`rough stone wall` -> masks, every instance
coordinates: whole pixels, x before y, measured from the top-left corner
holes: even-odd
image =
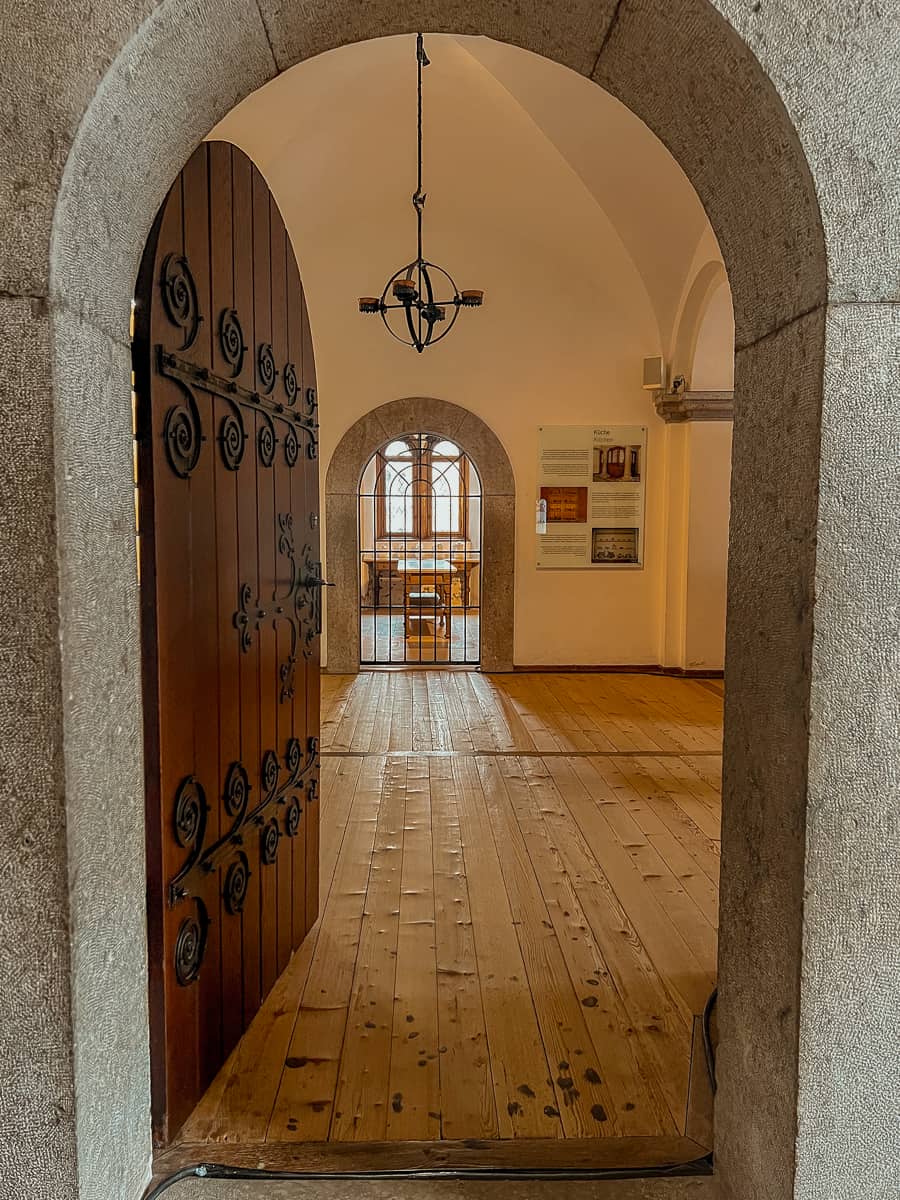
[[[801,1200],[900,1196],[900,769],[896,737],[900,726],[900,556],[900,422],[897,401],[900,384],[900,304],[850,302],[829,307],[826,318],[826,358],[816,579],[816,617],[813,649],[804,935],[801,1004],[796,1197]]]
[[[146,1020],[140,851],[141,769],[129,488],[127,308],[145,234],[168,185],[200,138],[234,102],[297,59],[346,41],[416,28],[481,33],[517,42],[593,76],[653,126],[693,178],[722,244],[735,298],[738,347],[736,478],[757,489],[755,507],[736,491],[737,528],[729,637],[728,782],[723,901],[723,1049],[718,1148],[723,1194],[735,1200],[886,1200],[899,1194],[896,1015],[900,1007],[900,804],[897,759],[897,413],[900,271],[898,144],[900,28],[896,4],[862,0],[715,0],[730,29],[703,0],[447,0],[301,3],[283,0],[40,0],[6,9],[0,33],[0,131],[0,364],[5,457],[0,485],[0,580],[8,614],[0,630],[0,1013],[0,1193],[35,1200],[74,1198],[76,1123],[82,1200],[135,1200],[147,1168]],[[760,447],[786,425],[797,434],[797,461],[778,449],[774,470]],[[820,455],[821,495],[809,460]]]
[[[51,227],[64,168],[77,128],[102,76],[151,4],[128,2],[98,6],[82,0],[6,6],[0,31],[0,73],[6,83],[0,96],[0,424],[5,457],[0,473],[0,589],[7,618],[0,625],[0,1058],[0,1192],[4,1197],[37,1196],[65,1200],[76,1195],[71,963],[59,639],[50,314],[48,310]]]
[[[61,1200],[72,1198],[75,1146],[68,902],[53,503],[52,396],[47,370],[49,358],[49,320],[44,297],[0,296],[0,373],[5,383],[0,413],[0,440],[5,461],[0,472],[0,590],[6,615],[0,626],[0,1043],[0,1195],[18,1195],[8,1184],[46,1174]]]

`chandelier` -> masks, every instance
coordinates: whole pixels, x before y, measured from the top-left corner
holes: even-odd
[[[423,214],[426,198],[422,188],[422,70],[430,64],[424,48],[424,36],[419,32],[416,44],[417,74],[417,186],[412,198],[417,224],[417,256],[415,260],[402,267],[390,277],[380,297],[360,297],[359,310],[363,313],[380,313],[386,328],[398,340],[413,347],[420,353],[446,336],[454,325],[461,309],[479,307],[483,302],[483,290],[465,290],[460,292],[449,273],[441,267],[426,260],[423,254]],[[450,299],[436,298],[446,289],[452,294]]]

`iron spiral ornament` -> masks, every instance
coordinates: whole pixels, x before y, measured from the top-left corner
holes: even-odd
[[[188,389],[184,388],[186,398],[184,403],[172,406],[167,412],[164,419],[163,432],[167,459],[175,474],[182,478],[188,478],[196,467],[199,459],[203,437],[198,409],[193,396]]]
[[[261,414],[259,430],[257,437],[260,461],[264,467],[269,468],[274,464],[278,439],[276,435],[274,423],[267,414]]]
[[[259,384],[261,390],[268,395],[273,391],[278,374],[273,350],[271,344],[263,343],[258,346],[257,363]]]
[[[301,824],[302,812],[300,801],[298,797],[294,796],[287,810],[285,818],[285,827],[287,836],[293,838],[297,836]]]
[[[246,349],[244,341],[242,328],[237,314],[234,309],[227,308],[221,312],[219,324],[219,338],[221,354],[233,377],[239,375],[242,369],[244,356]]]
[[[287,404],[292,407],[296,401],[298,390],[298,382],[295,364],[291,362],[287,362],[284,368],[282,379]]]
[[[305,411],[304,416],[309,420],[313,422],[317,421],[318,404],[317,389],[314,387],[307,387],[305,394]]]
[[[195,282],[187,259],[184,255],[168,254],[163,261],[161,271],[161,282],[163,306],[170,321],[182,331],[183,340],[180,350],[188,349],[195,340],[202,318],[199,312],[198,296]]]
[[[229,412],[222,418],[219,431],[219,440],[222,458],[227,469],[231,471],[237,471],[243,458],[246,435],[240,413]]]
[[[240,762],[234,762],[230,765],[227,775],[224,789],[223,798],[225,809],[228,816],[240,819],[246,810],[249,798],[250,788],[247,772]]]
[[[251,873],[246,855],[242,851],[227,869],[223,889],[223,899],[227,912],[231,915],[237,915],[242,911],[246,897]]]
[[[274,818],[262,827],[260,835],[260,852],[261,860],[264,865],[271,865],[276,861],[281,834],[276,820]]]
[[[183,780],[177,792],[174,813],[174,832],[176,841],[181,848],[195,848],[202,840],[206,822],[207,806],[203,788],[192,774]]]
[[[293,428],[288,425],[284,438],[284,448],[285,460],[289,468],[293,467],[297,462],[299,455],[299,440]]]
[[[262,761],[261,770],[261,783],[263,791],[266,794],[274,791],[277,785],[280,770],[277,756],[271,749],[265,753]]]
[[[417,185],[412,197],[417,225],[417,256],[391,276],[379,297],[360,297],[358,304],[361,313],[380,314],[386,329],[397,340],[412,347],[419,353],[445,338],[455,324],[461,309],[481,307],[484,297],[483,291],[474,289],[460,291],[448,271],[425,258],[423,248],[423,215],[427,196],[423,190],[422,83],[423,68],[431,64],[425,52],[423,35],[418,33],[416,43],[417,79]]]
[[[288,741],[285,753],[285,765],[287,770],[292,774],[299,769],[302,761],[302,748],[299,739],[293,737]]]
[[[200,972],[206,949],[208,922],[205,908],[201,901],[196,900],[196,915],[184,918],[179,927],[174,952],[174,957],[176,980],[180,986],[186,987],[196,980]]]

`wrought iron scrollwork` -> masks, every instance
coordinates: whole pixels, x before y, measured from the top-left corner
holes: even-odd
[[[175,964],[177,981],[185,986],[197,977],[205,953],[209,920],[205,906],[198,893],[203,885],[219,868],[223,868],[222,898],[227,912],[235,914],[241,911],[251,873],[246,850],[248,830],[259,829],[261,862],[268,864],[276,860],[281,833],[295,837],[302,818],[301,797],[305,794],[311,803],[316,799],[319,749],[318,738],[308,738],[305,755],[299,739],[289,739],[281,763],[274,750],[267,750],[261,758],[259,800],[253,807],[250,803],[251,789],[246,769],[240,762],[232,763],[227,773],[222,796],[225,812],[234,819],[232,826],[208,847],[204,845],[207,828],[207,808],[203,786],[193,775],[181,781],[174,800],[173,819],[176,841],[188,852],[184,864],[168,885],[168,902],[172,908],[188,902],[195,904],[195,912],[183,919],[176,939]]]
[[[298,383],[295,364],[292,362],[287,362],[284,368],[283,375],[283,385],[288,405],[292,406],[295,404],[298,390]]]
[[[292,467],[296,464],[299,454],[299,442],[296,433],[292,427],[288,426],[285,433],[284,442],[284,447],[285,459],[288,466]]]
[[[239,852],[226,871],[223,889],[223,899],[227,912],[231,915],[237,915],[242,911],[244,904],[251,874],[247,857],[243,852]]]
[[[260,857],[263,865],[272,865],[276,861],[281,834],[277,820],[273,818],[264,825],[260,833]]]
[[[298,739],[293,738],[288,741],[285,756],[285,764],[288,771],[293,774],[300,768],[302,756],[301,746]]]
[[[278,374],[273,349],[269,343],[262,343],[258,345],[257,358],[257,364],[259,383],[262,390],[267,396],[273,391]]]
[[[258,445],[260,461],[264,467],[268,468],[272,466],[275,460],[277,440],[274,423],[269,415],[262,413],[258,435]]]
[[[233,378],[241,373],[246,347],[244,341],[242,328],[236,310],[228,308],[223,310],[220,315],[219,328],[219,335],[220,349],[224,360],[231,370]]]
[[[260,454],[269,454],[268,447],[273,446],[272,455],[274,459],[275,427],[278,422],[287,427],[284,438],[286,459],[292,467],[299,457],[289,446],[304,437],[308,459],[316,459],[318,455],[318,408],[315,388],[306,388],[304,404],[300,410],[285,404],[270,394],[278,373],[273,358],[271,362],[272,386],[266,391],[256,391],[243,387],[235,377],[226,378],[166,350],[160,345],[157,349],[159,373],[176,381],[190,394],[190,389],[196,388],[229,402],[233,410],[232,416],[237,428],[232,425],[227,416],[223,420],[219,435],[224,457],[228,446],[227,462],[234,463],[235,470],[240,463],[246,437],[241,410],[251,410],[261,414],[270,427],[265,437],[265,449],[260,438]],[[239,429],[242,436],[239,451],[237,434]],[[225,421],[229,421],[228,429],[224,429]],[[227,432],[228,442],[222,440]]]
[[[318,407],[317,390],[313,387],[308,387],[306,391],[306,410],[304,414],[305,418],[314,428],[318,430]],[[310,439],[307,443],[307,454],[309,459],[314,460],[318,457],[318,437]]]
[[[192,848],[203,841],[208,808],[203,790],[194,776],[187,776],[180,785],[176,797],[174,816],[174,830],[176,841],[181,848]]]
[[[167,457],[172,470],[181,478],[188,478],[197,466],[204,437],[199,414],[193,395],[189,388],[182,386],[186,398],[184,403],[170,407],[166,413],[163,425],[163,435]]]
[[[263,793],[267,797],[273,793],[277,786],[280,770],[278,758],[274,751],[268,750],[264,755],[262,760],[260,777]]]
[[[289,805],[285,817],[285,830],[288,837],[293,838],[297,836],[300,827],[302,816],[302,809],[299,798],[294,796]],[[312,781],[309,788],[312,789]]]
[[[253,634],[258,632],[260,624],[267,614],[267,610],[260,607],[258,601],[254,601],[252,588],[248,583],[244,583],[239,586],[238,607],[233,616],[233,623],[239,634],[241,652],[249,653],[253,643]]]
[[[219,441],[223,462],[228,470],[236,471],[239,467],[243,457],[245,444],[247,437],[239,410],[226,413],[221,420],[219,434]]]
[[[199,309],[196,285],[187,259],[184,255],[168,254],[162,262],[160,283],[164,310],[172,323],[182,331],[183,339],[180,349],[184,350],[189,348],[195,340],[202,318]]]
[[[322,591],[325,586],[332,586],[321,577],[321,562],[313,558],[312,548],[308,543],[303,546],[303,577],[298,583],[295,595],[295,611],[302,633],[302,651],[305,658],[312,657],[314,640],[322,634]]]
[[[197,979],[205,956],[209,923],[206,907],[200,899],[195,899],[196,913],[183,919],[179,927],[174,950],[174,961],[176,980],[180,986],[186,987]]]
[[[240,762],[233,762],[227,774],[223,795],[223,801],[227,815],[240,820],[246,811],[249,800],[250,788],[247,772]]]
[[[330,584],[321,576],[321,561],[314,559],[312,545],[305,543],[299,559],[295,548],[292,513],[280,513],[278,553],[290,562],[290,580],[283,594],[276,590],[269,605],[263,604],[260,598],[254,599],[252,587],[246,582],[239,586],[238,606],[233,616],[233,624],[239,633],[241,650],[246,653],[253,646],[253,635],[257,634],[263,621],[270,617],[273,624],[287,623],[291,634],[289,649],[279,666],[281,683],[280,702],[285,702],[293,697],[296,665],[299,653],[308,660],[313,655],[316,641],[322,631],[322,589]]]

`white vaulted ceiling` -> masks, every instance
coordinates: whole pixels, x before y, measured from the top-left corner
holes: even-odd
[[[529,256],[534,289],[552,293],[561,278],[592,273],[597,291],[640,288],[649,304],[657,328],[657,344],[646,353],[668,353],[697,247],[710,225],[693,187],[665,147],[637,117],[597,85],[564,67],[523,50],[484,38],[428,35],[432,67],[425,71],[426,251],[450,268],[460,286],[483,286],[486,262],[499,270],[501,258]],[[409,201],[414,185],[414,43],[412,35],[353,44],[298,65],[244,101],[210,135],[239,143],[265,174],[284,213],[305,278],[312,284],[330,268],[334,280],[356,267],[350,295],[379,292],[387,276],[414,255],[413,218]],[[321,331],[329,322],[328,305],[312,287],[314,318]],[[591,244],[604,244],[605,255],[598,261]],[[618,253],[609,254],[611,239],[618,243]]]
[[[466,37],[458,39],[465,49],[509,91],[603,209],[640,273],[656,315],[664,346],[670,343],[684,285],[697,245],[709,222],[693,187],[670,153],[643,122],[618,101],[588,79],[552,61],[487,38]]]

